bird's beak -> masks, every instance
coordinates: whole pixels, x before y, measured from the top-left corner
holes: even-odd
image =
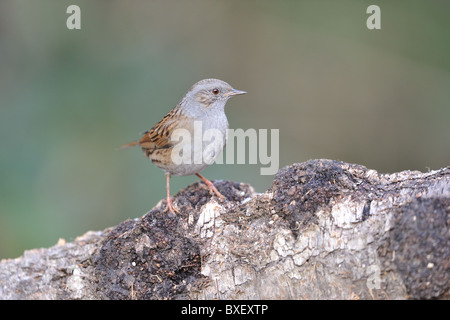
[[[247,92],[234,89],[224,94],[227,96],[231,96],[229,97],[237,95],[246,94]]]

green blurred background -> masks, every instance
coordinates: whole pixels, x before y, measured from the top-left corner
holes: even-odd
[[[152,165],[138,148],[116,151],[117,146],[139,138],[139,132],[150,128],[175,105],[193,83],[207,77],[220,78],[249,94],[229,101],[226,109],[231,128],[280,128],[280,166],[315,158],[326,158],[358,163],[383,172],[438,169],[450,164],[450,1],[391,1],[336,0],[324,1],[212,1],[208,0],[186,1],[0,0],[0,258],[17,257],[26,249],[52,246],[60,238],[71,240],[88,230],[100,230],[117,224],[127,218],[141,217],[165,196],[164,173]],[[209,179],[225,179],[250,183],[261,193],[268,188],[273,177],[259,175],[260,165],[214,165],[203,171]],[[372,4],[380,5],[382,30],[369,31],[366,27],[366,8]],[[71,3],[81,7],[81,30],[68,30],[66,9]],[[172,181],[172,194],[195,181],[197,177],[175,177]]]

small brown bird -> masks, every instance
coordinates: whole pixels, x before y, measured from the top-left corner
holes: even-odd
[[[154,164],[165,172],[167,192],[167,208],[173,213],[178,212],[171,200],[170,193],[170,181],[171,175],[185,176],[196,174],[208,187],[211,194],[223,199],[224,197],[216,188],[213,183],[198,173],[214,161],[223,149],[225,145],[227,137],[228,121],[224,109],[226,103],[230,97],[246,93],[246,92],[233,89],[230,85],[223,81],[216,79],[204,79],[193,85],[177,105],[152,128],[144,133],[144,135],[140,140],[126,144],[119,148],[123,148],[140,145],[145,154]],[[201,137],[200,144],[195,138]],[[211,141],[211,132],[214,137]]]

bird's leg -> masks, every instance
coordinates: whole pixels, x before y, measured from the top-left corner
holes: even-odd
[[[213,183],[198,173],[195,174],[208,186],[211,195],[213,195],[213,193],[221,199],[225,199],[225,198],[216,188]]]
[[[171,213],[175,214],[179,212],[179,210],[174,207],[172,200],[170,196],[170,180],[171,176],[170,173],[166,173],[165,175],[166,179],[167,198],[167,206],[165,210],[162,212],[167,212],[165,211],[170,210]]]

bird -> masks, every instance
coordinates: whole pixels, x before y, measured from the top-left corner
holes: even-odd
[[[245,94],[245,91],[237,90],[222,80],[210,78],[199,81],[192,86],[174,108],[149,130],[144,131],[141,139],[123,145],[118,148],[121,149],[136,146],[140,146],[145,155],[158,167],[164,171],[166,180],[167,206],[164,212],[168,210],[174,214],[180,212],[173,204],[170,194],[170,182],[171,176],[184,176],[195,175],[201,179],[207,186],[211,195],[215,195],[221,199],[226,199],[217,189],[213,183],[199,173],[213,162],[225,147],[229,125],[224,109],[227,102],[233,96]],[[214,139],[204,139],[207,132],[213,135]],[[201,137],[201,143],[196,142],[196,138]]]

